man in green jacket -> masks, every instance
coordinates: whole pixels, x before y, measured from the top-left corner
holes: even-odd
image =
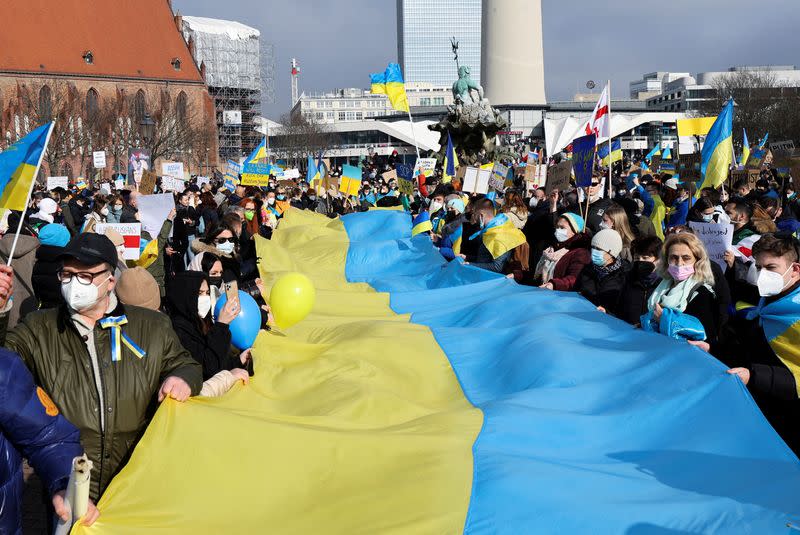
[[[66,304],[57,309],[42,310],[29,314],[14,329],[6,331],[8,293],[0,291],[0,339],[6,347],[18,353],[32,373],[36,383],[48,392],[65,417],[80,430],[81,442],[94,467],[91,484],[91,497],[96,501],[124,464],[147,425],[147,409],[156,394],[159,402],[168,397],[181,402],[199,393],[202,386],[202,368],[180,344],[167,316],[154,311],[119,303],[114,292],[114,267],[117,257],[116,248],[106,236],[91,233],[82,233],[73,238],[65,249],[59,279]],[[0,284],[11,275],[11,270],[4,266],[0,269]]]

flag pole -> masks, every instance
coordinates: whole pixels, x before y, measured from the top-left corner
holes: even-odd
[[[22,210],[16,232],[8,258],[7,266],[11,267],[12,262],[18,240],[25,217],[28,203],[32,194],[32,191],[41,167],[41,164],[48,146],[51,135],[55,124],[51,122],[48,131],[43,149],[38,161],[35,172],[32,179],[26,199],[26,205]]]
[[[418,144],[416,139],[414,125],[411,113],[410,112],[410,104],[408,107],[408,115],[411,129],[412,137],[414,144],[416,150],[417,158],[420,159],[420,154]]]
[[[612,181],[612,169],[613,165],[612,148],[612,127],[611,104],[611,82],[609,79],[607,83],[608,91],[608,114],[609,134],[608,145],[609,163],[608,176],[609,184],[608,189],[609,195],[609,199],[612,199],[613,194]]]

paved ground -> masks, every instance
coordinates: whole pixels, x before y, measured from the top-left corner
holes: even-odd
[[[23,531],[24,535],[48,535],[48,527],[47,514],[43,499],[43,488],[40,480],[34,473],[32,468],[25,462],[23,466],[23,473],[25,481],[25,489],[23,497]]]

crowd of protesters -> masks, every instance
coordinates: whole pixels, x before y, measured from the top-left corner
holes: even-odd
[[[485,194],[464,193],[457,178],[444,183],[440,171],[415,183],[412,195],[401,194],[398,178],[383,178],[399,161],[395,154],[385,162],[365,161],[359,195],[347,196],[339,191],[335,167],[328,178],[314,183],[273,178],[263,187],[223,187],[222,179],[191,185],[175,195],[175,207],[155,236],[142,232],[140,260],[125,261],[125,238],[111,229],[98,234],[98,224],[139,222],[137,187],[36,190],[26,214],[7,212],[0,224],[0,259],[7,263],[17,228],[21,227],[11,267],[0,266],[0,343],[10,351],[0,350],[0,473],[7,468],[10,475],[0,490],[0,500],[18,507],[22,494],[21,457],[28,459],[43,482],[56,513],[64,516],[63,493],[73,457],[84,451],[94,463],[90,498],[96,501],[129,456],[158,402],[168,397],[181,401],[196,395],[221,395],[253,373],[250,351],[233,347],[229,325],[239,312],[233,299],[214,315],[215,302],[233,280],[263,307],[262,328],[269,329],[270,315],[259,276],[256,236],[269,239],[289,210],[307,210],[333,217],[376,207],[395,207],[410,213],[416,239],[429,239],[445,260],[504,274],[518,283],[550,291],[579,293],[605,314],[619,318],[619,328],[638,328],[683,341],[715,356],[746,384],[768,419],[795,452],[800,452],[800,432],[792,420],[798,413],[798,387],[790,367],[775,353],[759,320],[760,308],[783,299],[796,314],[800,313],[795,297],[800,291],[800,245],[794,233],[800,228],[800,205],[791,182],[783,187],[768,169],[752,189],[746,183],[699,191],[669,175],[624,172],[619,168],[609,189],[606,172],[600,168],[589,187],[549,191],[544,187],[529,188],[519,175],[506,190]],[[733,245],[722,266],[712,261],[690,222],[733,224]],[[16,510],[0,523],[12,533],[19,520]],[[92,506],[86,521],[91,523],[99,514]]]

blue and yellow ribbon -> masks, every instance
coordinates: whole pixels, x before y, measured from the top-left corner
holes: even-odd
[[[112,362],[117,362],[121,360],[122,351],[120,346],[123,344],[138,358],[144,358],[147,353],[134,342],[130,338],[126,333],[122,331],[122,326],[128,323],[127,317],[124,315],[119,316],[111,316],[104,318],[99,321],[100,326],[104,329],[111,329],[111,354]]]

